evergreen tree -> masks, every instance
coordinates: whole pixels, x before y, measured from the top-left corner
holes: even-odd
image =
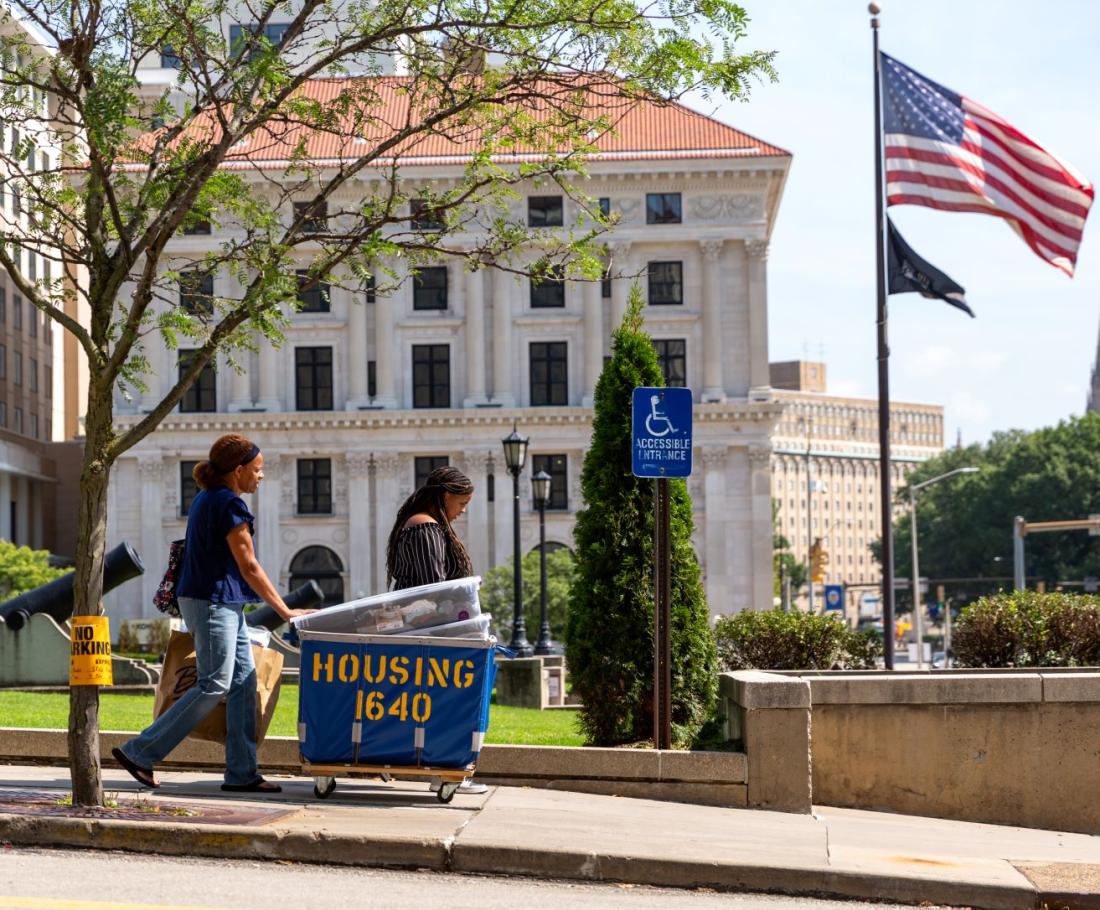
[[[574,691],[581,697],[580,722],[590,745],[608,745],[651,738],[653,732],[654,620],[654,480],[637,478],[631,472],[631,400],[634,387],[664,385],[651,339],[642,329],[642,296],[635,285],[623,324],[613,333],[613,358],[602,372],[595,391],[592,444],[585,458],[581,481],[585,508],[577,514],[575,532],[577,567],[571,591],[566,637],[566,656]],[[673,737],[679,742],[689,741],[705,721],[717,695],[716,651],[697,560],[691,541],[693,523],[691,503],[685,480],[671,480],[671,625]]]

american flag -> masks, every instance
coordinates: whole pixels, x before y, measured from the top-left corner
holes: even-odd
[[[1005,219],[1038,256],[1071,276],[1094,191],[1092,185],[1071,166],[984,107],[932,81],[883,53],[881,59],[887,204],[918,204],[942,210],[986,213]]]

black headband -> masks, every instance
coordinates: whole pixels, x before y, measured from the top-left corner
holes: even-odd
[[[242,467],[253,461],[260,453],[260,448],[254,443],[249,453],[239,462],[238,467]]]

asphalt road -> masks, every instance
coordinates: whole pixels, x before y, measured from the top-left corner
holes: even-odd
[[[634,910],[790,910],[886,910],[897,905],[829,901],[628,886],[580,884],[472,876],[325,867],[276,862],[190,860],[99,851],[42,850],[4,846],[0,848],[0,908],[22,910],[288,910],[386,908],[468,910],[560,910],[577,907]]]

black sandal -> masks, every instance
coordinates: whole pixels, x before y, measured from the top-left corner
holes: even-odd
[[[125,755],[120,748],[113,748],[111,751],[113,758],[136,780],[144,786],[151,789],[155,789],[159,788],[160,784],[155,778],[152,770],[144,769],[137,765]]]
[[[232,784],[224,783],[220,786],[222,791],[233,792],[248,792],[271,793],[278,793],[282,792],[281,786],[272,782],[268,781],[259,776],[257,779],[247,784]]]

